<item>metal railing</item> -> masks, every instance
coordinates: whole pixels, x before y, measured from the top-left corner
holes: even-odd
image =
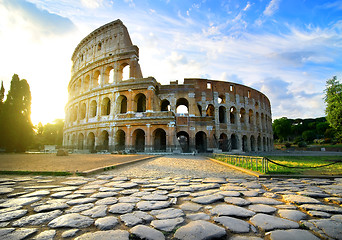
[[[213,154],[213,158],[223,162],[231,164],[240,167],[254,171],[260,172],[263,173],[267,173],[268,171],[268,161],[269,160],[264,157],[249,156],[237,155],[216,154]]]

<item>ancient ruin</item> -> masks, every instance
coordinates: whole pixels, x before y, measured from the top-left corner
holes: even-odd
[[[63,143],[65,147],[78,150],[156,152],[229,152],[268,151],[272,149],[273,143],[271,107],[270,102],[266,96],[259,91],[243,85],[229,82],[205,79],[186,78],[182,85],[175,81],[163,86],[152,77],[143,78],[139,63],[139,48],[132,43],[127,29],[119,19],[105,25],[95,30],[83,39],[76,48],[72,56],[73,64],[71,78],[68,87],[69,99],[65,108],[66,116]]]

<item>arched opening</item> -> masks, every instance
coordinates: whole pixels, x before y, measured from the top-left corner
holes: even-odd
[[[170,102],[168,100],[164,99],[161,103],[161,111],[170,111],[171,109]]]
[[[231,124],[235,124],[236,122],[236,108],[235,107],[231,107],[230,110],[230,122]]]
[[[248,118],[248,123],[251,125],[253,125],[253,121],[254,123],[253,119],[254,121],[253,116],[253,110],[250,109],[249,111]]]
[[[260,113],[256,112],[256,124],[259,129],[260,126],[260,121],[259,114]]]
[[[261,113],[261,131],[265,130],[264,129],[264,115],[265,114]]]
[[[138,94],[137,94],[135,98],[136,106],[136,112],[145,112],[146,110],[146,96],[144,94],[140,93]]]
[[[90,132],[88,135],[87,140],[87,148],[91,151],[93,151],[95,147],[95,137],[94,133]]]
[[[102,132],[100,137],[101,145],[99,146],[100,150],[109,150],[109,135],[107,131],[105,130],[103,131]]]
[[[138,152],[144,152],[145,148],[145,133],[142,129],[138,129],[134,131],[133,135],[135,146],[135,150]]]
[[[242,151],[244,152],[248,151],[247,144],[247,140],[248,142],[247,137],[245,134],[242,138]]]
[[[74,133],[71,137],[71,143],[70,144],[72,148],[75,148],[76,146],[76,136]]]
[[[106,97],[102,100],[101,109],[101,115],[104,116],[105,116],[110,114],[111,102],[109,98],[107,97]]]
[[[255,109],[258,110],[259,108],[259,103],[257,102],[255,102]]]
[[[93,79],[93,87],[96,87],[100,85],[101,83],[101,75],[99,70],[98,70],[94,72]]]
[[[215,115],[215,109],[213,105],[211,104],[209,104],[206,109],[206,116],[214,117]]]
[[[90,76],[88,75],[84,78],[83,87],[83,91],[85,91],[89,90],[90,80]]]
[[[229,141],[227,135],[224,133],[223,132],[220,136],[219,143],[219,148],[224,152],[228,152],[230,148],[229,147]]]
[[[264,151],[268,150],[266,148],[266,139],[267,138],[263,137],[263,151]]]
[[[73,120],[74,122],[77,121],[78,115],[78,107],[75,107],[73,113]]]
[[[112,68],[109,72],[109,76],[108,83],[113,83],[114,81],[114,76],[115,78],[114,73],[114,69]]]
[[[189,150],[189,142],[190,140],[189,135],[188,133],[184,131],[181,131],[177,133],[177,139],[182,149],[182,150],[184,153],[189,152],[190,148]]]
[[[220,106],[219,109],[219,122],[222,123],[226,123],[226,118],[227,120],[226,113],[226,108],[224,106]]]
[[[257,141],[257,145],[258,151],[261,151],[262,148],[261,143],[261,138],[262,137],[258,136]]]
[[[187,114],[190,112],[188,111],[189,105],[188,100],[184,98],[179,98],[176,103],[176,113],[179,114]]]
[[[166,151],[166,133],[163,129],[159,128],[155,130],[153,134],[154,138],[154,145],[153,147],[155,151]]]
[[[83,150],[84,140],[84,135],[81,133],[80,132],[78,139],[78,148],[79,150]]]
[[[226,102],[225,97],[224,95],[219,95],[217,100],[218,104],[224,104]]]
[[[86,104],[84,103],[82,103],[80,109],[80,118],[81,120],[85,119],[86,115]]]
[[[241,108],[240,111],[240,123],[244,124],[245,122],[246,112],[244,108]]]
[[[117,131],[115,135],[116,143],[115,149],[118,151],[126,150],[125,149],[125,140],[126,136],[124,131],[120,129],[120,130]]]
[[[197,105],[199,112],[200,116],[202,116],[202,106],[198,104]]]
[[[255,137],[252,135],[250,139],[251,151],[256,151],[255,145],[256,147],[255,142]]]
[[[97,114],[97,102],[94,100],[92,100],[90,106],[90,117],[92,118],[96,116]]]
[[[117,99],[117,105],[116,103],[117,109],[117,111],[115,112],[122,114],[127,113],[127,97],[123,95],[120,95]]]
[[[238,148],[238,140],[236,135],[234,134],[232,134],[231,137],[231,144],[232,150],[237,150]]]
[[[130,77],[130,65],[125,65],[127,66],[123,67],[122,72],[122,80],[126,80],[130,79],[131,75]]]
[[[201,131],[199,132],[197,132],[195,136],[195,140],[196,150],[199,152],[206,152],[207,148],[207,137],[205,132]]]

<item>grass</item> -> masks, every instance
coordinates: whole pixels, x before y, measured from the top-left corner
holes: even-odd
[[[268,174],[276,174],[311,175],[342,175],[342,160],[342,156],[269,156],[268,158],[276,162],[287,166],[294,167],[300,167],[298,168],[290,168],[279,166],[273,163],[269,163],[268,168]],[[341,162],[339,163],[324,167],[314,168],[331,163],[340,160]]]
[[[35,175],[52,176],[65,176],[72,175],[72,173],[68,172],[60,172],[42,171],[44,172],[36,171],[0,171],[0,175],[4,174],[5,175]]]

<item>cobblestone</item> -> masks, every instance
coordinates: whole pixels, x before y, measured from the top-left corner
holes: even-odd
[[[43,239],[110,239],[114,237],[121,239],[139,238],[154,239],[211,239],[215,237],[222,239],[303,239],[307,237],[314,239],[340,239],[342,234],[341,179],[259,179],[221,166],[196,156],[166,156],[88,177],[0,177],[0,239],[20,239],[24,238]],[[306,230],[298,228],[304,225]]]

